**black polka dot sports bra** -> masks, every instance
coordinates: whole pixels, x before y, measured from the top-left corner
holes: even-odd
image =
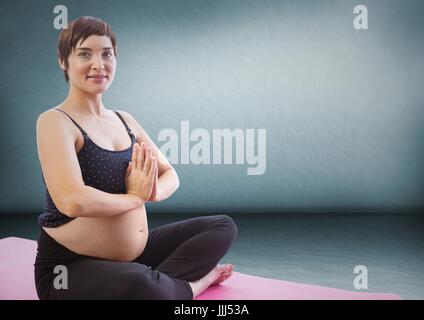
[[[115,151],[104,149],[97,145],[90,139],[88,135],[67,113],[62,110],[54,108],[66,114],[79,129],[83,135],[85,143],[77,155],[80,166],[84,184],[109,193],[122,194],[126,194],[125,181],[125,173],[132,154],[132,148],[136,140],[134,135],[121,115],[116,111],[114,111],[123,123],[131,139],[131,146],[125,150],[119,151]],[[46,189],[45,205],[44,210],[38,217],[38,225],[48,227],[57,227],[66,223],[74,219],[60,212],[55,205],[46,186]],[[43,181],[45,185],[45,181],[43,175]]]

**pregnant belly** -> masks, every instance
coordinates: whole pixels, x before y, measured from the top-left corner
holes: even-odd
[[[148,236],[148,224],[146,214],[145,206],[137,208],[111,217],[91,218],[77,217],[68,223],[57,228],[44,228],[47,233],[58,242],[70,250],[80,254],[116,261],[131,261],[138,257],[143,251],[147,242]]]

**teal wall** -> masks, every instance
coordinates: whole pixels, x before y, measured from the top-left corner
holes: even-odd
[[[281,211],[290,209],[343,208],[375,208],[420,207],[424,202],[424,97],[423,93],[424,55],[424,2],[387,0],[369,1],[120,1],[9,1],[1,3],[0,18],[1,55],[0,102],[1,158],[0,212],[37,212],[43,209],[44,189],[36,148],[35,125],[38,114],[64,101],[68,88],[56,63],[56,44],[59,31],[53,28],[54,5],[63,4],[69,9],[69,21],[83,15],[98,16],[110,24],[117,36],[119,50],[117,72],[114,82],[104,98],[105,105],[130,112],[160,147],[159,131],[168,128],[179,132],[181,121],[189,120],[191,129],[202,128],[211,134],[213,129],[266,129],[266,171],[261,175],[247,175],[248,164],[174,164],[181,181],[180,189],[166,201],[149,205],[152,211]],[[353,29],[353,8],[358,4],[367,5],[369,12],[369,30],[360,31]]]

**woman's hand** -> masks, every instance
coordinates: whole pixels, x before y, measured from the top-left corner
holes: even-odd
[[[134,194],[141,198],[144,203],[148,201],[152,193],[153,187],[155,180],[155,175],[157,175],[157,162],[150,147],[148,147],[143,142],[140,147],[136,142],[133,149],[131,161],[130,161],[126,172],[125,183],[127,193]]]
[[[158,181],[158,165],[157,168],[156,172],[154,176],[154,182],[151,195],[148,201],[155,201],[156,195],[157,197]]]

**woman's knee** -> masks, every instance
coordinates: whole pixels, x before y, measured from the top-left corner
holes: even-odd
[[[229,240],[233,241],[237,238],[238,230],[237,226],[234,221],[230,216],[223,214],[224,215],[220,215],[216,216],[218,220],[217,221],[218,226],[222,229],[222,227],[225,231],[226,236],[227,235]]]

